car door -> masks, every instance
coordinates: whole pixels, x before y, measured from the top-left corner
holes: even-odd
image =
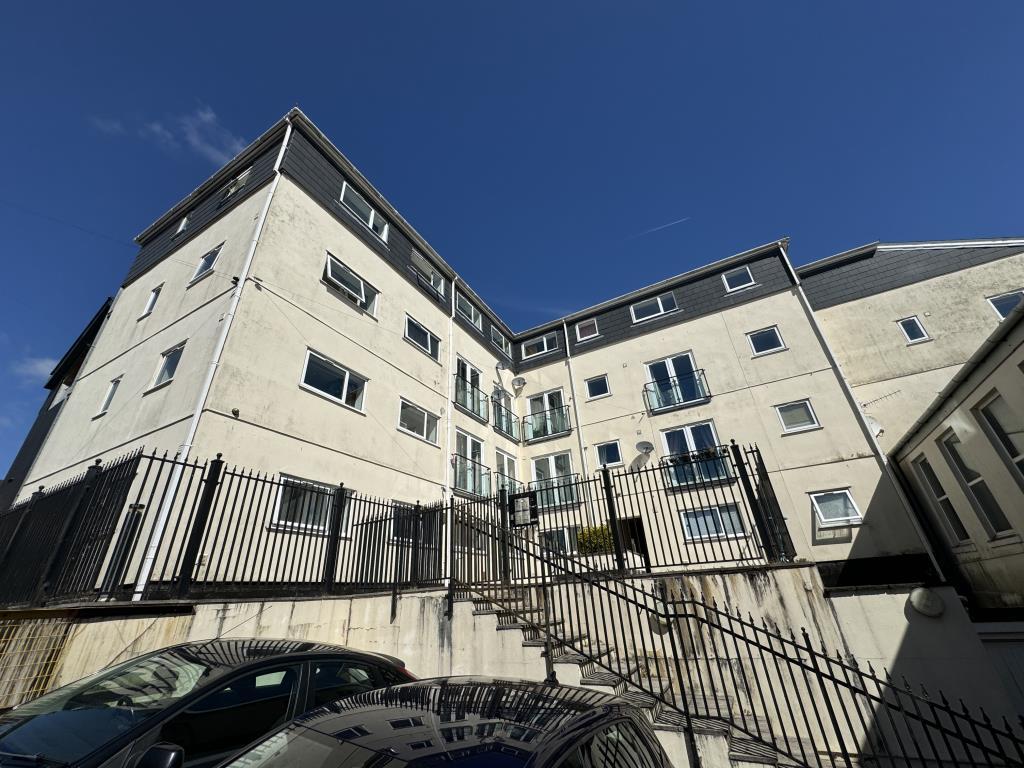
[[[204,768],[214,765],[261,736],[285,723],[295,715],[299,701],[301,664],[265,667],[243,674],[220,686],[163,723],[157,741],[169,742],[184,748],[184,768]]]
[[[309,693],[305,708],[309,710],[348,696],[402,682],[408,681],[396,672],[364,659],[354,658],[338,658],[334,659],[315,660],[309,663]]]

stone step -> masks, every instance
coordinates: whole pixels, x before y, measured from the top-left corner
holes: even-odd
[[[499,631],[513,630],[517,629],[521,630],[533,628],[560,626],[565,623],[561,620],[551,621],[552,622],[534,621],[527,621],[515,622],[507,624],[500,624],[495,628]]]
[[[559,648],[568,644],[577,644],[581,641],[587,638],[583,635],[576,635],[572,637],[563,639],[555,638],[551,638],[551,643],[554,648]],[[522,641],[523,647],[546,647],[547,643],[545,637],[539,636],[538,637],[526,638]]]

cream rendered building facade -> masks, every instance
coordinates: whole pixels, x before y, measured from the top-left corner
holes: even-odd
[[[859,370],[875,357],[860,348],[883,300],[889,313],[916,312],[938,310],[959,283],[985,295],[1013,291],[1022,256],[1009,256],[873,296],[817,309],[821,291],[806,283],[847,260],[793,270],[782,239],[519,334],[509,329],[301,112],[294,110],[139,237],[140,251],[68,398],[36,459],[21,492],[61,481],[94,461],[143,447],[204,458],[221,452],[232,463],[316,483],[337,484],[406,502],[497,491],[497,486],[569,473],[590,476],[605,462],[638,467],[677,452],[735,440],[760,446],[799,558],[816,562],[911,558],[927,569],[927,546],[877,441],[866,401],[885,388],[885,372]],[[965,309],[966,331],[956,334],[955,356],[997,320]],[[940,361],[913,363],[921,393],[956,369]],[[555,432],[539,439],[513,439],[508,424],[497,419],[494,396],[516,414],[517,430]],[[565,413],[555,428],[538,412]],[[912,350],[942,349],[936,323],[936,342]],[[658,390],[667,373],[676,383]],[[167,377],[168,355],[177,365]],[[700,388],[688,396],[686,380]]]

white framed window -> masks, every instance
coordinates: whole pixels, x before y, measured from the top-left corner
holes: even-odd
[[[582,342],[597,337],[599,334],[598,323],[596,317],[578,322],[575,326],[576,337],[578,342]]]
[[[222,243],[213,249],[205,253],[201,258],[192,277],[189,282],[189,286],[208,274],[211,273],[224,243]]]
[[[939,438],[939,447],[964,493],[984,525],[992,536],[1011,531],[1012,528],[1003,511],[984,478],[974,467],[973,457],[966,455],[959,437],[950,429]]]
[[[932,504],[937,508],[944,523],[948,535],[955,545],[970,539],[969,535],[952,502],[927,458],[922,454],[915,459],[913,463],[920,483],[926,490]]]
[[[510,358],[512,355],[512,347],[511,343],[493,324],[491,327],[491,343],[495,346],[504,354]]]
[[[117,390],[123,378],[123,374],[110,381],[107,390],[101,403],[100,409],[96,415],[100,416],[104,414],[109,410]]]
[[[189,226],[190,222],[190,215],[185,215],[180,221],[178,227],[177,227],[173,236],[175,238],[181,235],[186,232]]]
[[[739,509],[736,504],[728,503],[701,508],[681,510],[681,514],[684,531],[684,535],[687,540],[701,540],[731,538],[740,538],[746,535]]]
[[[365,225],[379,238],[386,243],[388,238],[389,225],[387,221],[367,202],[365,198],[346,181],[343,184],[340,201],[357,219]]]
[[[645,386],[644,393],[649,408],[653,411],[681,406],[708,399],[709,395],[701,370],[697,369],[692,353],[686,352],[671,357],[651,362],[646,364],[649,380]]]
[[[360,308],[373,316],[379,292],[354,271],[334,256],[328,252],[326,256],[326,263],[323,277],[324,281],[347,297]]]
[[[818,428],[820,425],[809,399],[804,399],[774,406],[776,410],[785,433],[792,433],[806,431]]]
[[[601,375],[584,380],[587,392],[587,399],[597,399],[611,395],[608,379],[606,374]]]
[[[642,322],[679,309],[672,291],[664,294],[632,304],[630,308],[633,323]]]
[[[143,312],[138,319],[144,318],[151,314],[156,305],[163,287],[163,283],[151,289],[150,294],[149,293]]]
[[[568,451],[547,456],[537,457],[532,460],[533,486],[537,491],[538,503],[539,507],[549,507],[558,505],[575,503],[577,497],[575,485],[573,481],[571,455]]]
[[[483,327],[482,320],[482,314],[469,299],[460,292],[456,290],[456,310],[477,329],[481,331]]]
[[[821,527],[845,526],[860,523],[862,519],[859,511],[848,488],[812,492],[809,494],[814,511]]]
[[[999,315],[1000,319],[1005,319],[1010,313],[1024,298],[1024,289],[1022,289],[988,297],[987,299],[995,312]]]
[[[437,293],[441,297],[445,296],[446,290],[446,282],[444,277],[440,271],[429,261],[417,251],[413,250],[410,256],[413,266],[419,277],[429,285],[431,289]]]
[[[279,485],[273,522],[275,526],[308,531],[327,531],[337,488],[332,486],[281,473],[279,477]],[[340,530],[344,530],[345,516],[344,511]]]
[[[920,320],[916,315],[898,320],[897,322],[908,344],[914,344],[930,340],[929,336]]]
[[[434,445],[438,445],[438,429],[439,417],[402,398],[400,402],[400,408],[398,430],[408,433]]]
[[[517,478],[517,463],[515,458],[511,455],[499,449],[496,449],[496,477],[495,490],[498,490],[503,484],[509,492],[515,490],[519,484]]]
[[[761,329],[746,334],[754,356],[762,355],[784,350],[786,347],[777,326],[772,326]]]
[[[152,386],[157,387],[167,383],[173,380],[185,346],[185,341],[169,349],[162,353],[160,363]]]
[[[557,339],[558,335],[556,331],[552,331],[522,344],[522,358],[525,360],[554,350],[558,348]]]
[[[975,409],[975,415],[993,446],[1011,471],[1018,483],[1024,484],[1024,418],[1015,412],[1000,394],[994,393]]]
[[[367,380],[333,361],[307,348],[305,359],[301,387],[347,407],[362,412]]]
[[[561,388],[534,395],[529,397],[527,401],[528,413],[523,419],[524,433],[524,439],[528,441],[549,437],[570,431],[569,410],[564,401]]]
[[[440,343],[440,339],[411,317],[407,315],[406,320],[405,338],[421,349],[433,359],[439,362],[440,352],[439,347]]]
[[[611,466],[623,464],[620,447],[618,439],[609,442],[599,443],[595,445],[599,464],[602,466]]]
[[[544,549],[561,554],[573,554],[578,552],[578,526],[567,526],[565,527],[545,529],[539,531],[540,543]]]
[[[756,285],[748,266],[743,266],[729,271],[722,274],[722,279],[727,292],[733,292]]]
[[[483,452],[483,445],[482,441],[470,434],[456,428],[455,454],[452,458],[454,474],[453,487],[463,492],[480,495],[487,495],[490,491],[490,470],[482,464]]]
[[[670,486],[688,485],[698,483],[727,480],[731,477],[728,456],[728,447],[720,446],[713,420],[708,420],[663,430],[662,434],[665,450],[667,479]]]
[[[251,166],[235,177],[223,187],[220,196],[220,202],[224,203],[233,197],[247,184],[252,173],[252,168]]]

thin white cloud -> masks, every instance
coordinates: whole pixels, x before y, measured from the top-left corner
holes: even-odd
[[[154,144],[162,150],[172,152],[188,149],[216,165],[223,165],[241,151],[246,145],[245,139],[235,134],[222,124],[216,113],[211,107],[203,105],[188,113],[170,116],[163,119],[139,119],[126,122],[115,118],[90,117],[89,121],[96,131],[112,136],[131,133],[146,141]]]
[[[42,357],[26,357],[14,362],[11,366],[12,371],[24,384],[44,384],[57,364],[57,359]]]
[[[96,116],[90,116],[89,121],[95,130],[101,133],[109,135],[120,135],[125,133],[125,127],[123,122],[119,119]]]
[[[213,109],[204,106],[192,113],[179,118],[179,124],[186,144],[194,151],[218,165],[222,165],[239,153],[245,146],[244,140],[232,133],[222,125]]]
[[[661,225],[650,228],[629,236],[624,239],[629,240],[638,238],[688,221],[692,218],[688,216]]]

